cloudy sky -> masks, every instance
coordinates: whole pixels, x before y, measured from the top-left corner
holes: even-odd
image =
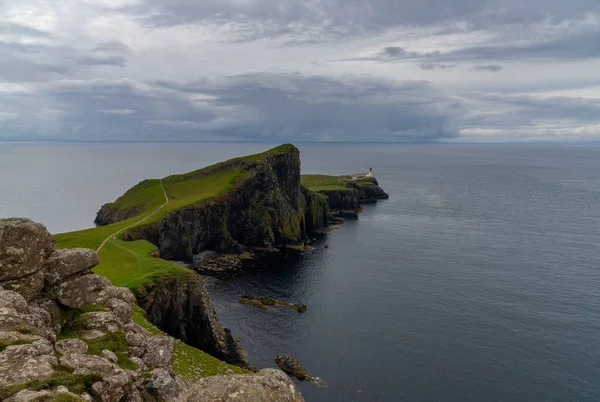
[[[0,0],[0,140],[247,140],[284,141],[463,141],[600,140],[600,0]]]

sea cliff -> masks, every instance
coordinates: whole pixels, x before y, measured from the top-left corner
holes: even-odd
[[[134,295],[134,316],[141,327],[175,338],[179,353],[174,352],[172,366],[187,374],[186,380],[189,384],[207,376],[205,371],[195,369],[188,356],[196,356],[199,360],[215,357],[232,370],[257,371],[247,360],[239,340],[227,329],[220,325],[208,295],[203,277],[174,261],[192,262],[199,255],[208,252],[224,258],[219,263],[225,270],[242,256],[282,248],[305,249],[315,235],[325,233],[332,222],[340,222],[335,216],[353,217],[361,208],[361,202],[372,202],[388,197],[373,177],[317,176],[301,176],[299,150],[288,143],[260,154],[237,158],[188,173],[142,181],[113,202],[102,206],[96,217],[97,228],[55,235],[56,247],[62,249],[81,247],[97,250],[100,259],[91,265],[96,276],[108,278],[114,286],[127,287]],[[39,287],[40,278],[28,273],[27,280]],[[271,379],[261,377],[257,382],[273,384]],[[293,393],[295,399],[286,399],[282,396],[280,400],[301,400],[299,394]],[[190,348],[183,353],[180,348]],[[223,373],[213,371],[210,375]]]
[[[97,253],[89,249],[56,249],[54,239],[43,226],[24,218],[0,219],[0,401],[83,401],[102,402],[230,400],[235,392],[249,395],[248,401],[279,401],[300,402],[304,400],[291,380],[281,371],[269,369],[254,374],[219,361],[163,333],[149,323],[136,305],[133,294],[126,288],[112,286],[109,280],[89,271],[100,262]],[[218,381],[203,381],[213,375],[220,375]]]

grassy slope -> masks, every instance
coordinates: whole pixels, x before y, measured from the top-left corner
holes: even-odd
[[[328,190],[348,190],[345,179],[340,176],[316,175],[301,175],[301,184],[313,191]]]
[[[176,373],[187,381],[192,382],[204,377],[222,374],[242,374],[248,372],[236,366],[230,365],[207,354],[178,340],[177,339],[175,347],[173,363],[173,368]],[[153,334],[165,334],[147,321],[145,311],[136,305],[132,315],[135,322]]]
[[[166,177],[162,181],[169,200],[168,204],[149,219],[140,224],[146,225],[158,221],[172,211],[219,195],[232,188],[248,174],[243,169],[243,162],[263,161],[267,155],[289,152],[291,145],[283,145],[263,153],[235,159],[185,174]],[[168,261],[150,256],[158,249],[146,241],[127,242],[117,239],[108,241],[100,252],[100,263],[93,271],[106,277],[116,286],[124,286],[133,290],[159,281],[163,278],[178,275],[194,275],[193,271]],[[104,240],[116,232],[131,225],[135,226],[164,203],[164,196],[158,178],[143,181],[129,190],[112,204],[118,208],[135,210],[138,215],[124,221],[105,226],[55,235],[57,248],[69,248],[80,247],[97,249]],[[223,362],[197,349],[178,341],[176,345],[173,365],[176,372],[189,381],[210,375],[246,372],[241,369]],[[154,333],[162,332],[148,322],[142,309],[138,307],[134,313],[134,321]]]

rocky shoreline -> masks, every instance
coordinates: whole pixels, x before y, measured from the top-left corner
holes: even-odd
[[[134,321],[135,298],[128,289],[112,286],[108,280],[89,271],[98,263],[98,255],[90,249],[75,249],[55,250],[54,240],[44,226],[22,218],[0,220],[0,399],[7,401],[82,401],[105,402],[170,401],[204,401],[229,400],[232,394],[241,392],[249,396],[248,401],[279,401],[300,402],[304,400],[294,385],[283,372],[271,369],[261,370],[258,374],[224,375],[189,383],[175,370],[174,359],[177,340],[169,336],[152,332]]]
[[[103,267],[106,278],[91,272],[100,262],[97,252],[83,248],[55,249],[54,239],[43,226],[24,219],[0,220],[0,399],[17,401],[53,398],[61,392],[74,400],[127,402],[168,400],[187,401],[228,400],[226,393],[234,389],[256,397],[247,401],[303,401],[302,397],[288,377],[279,370],[257,370],[247,359],[239,340],[219,323],[202,276],[166,260],[184,261],[198,273],[216,275],[244,269],[244,261],[288,249],[292,252],[310,250],[313,238],[333,230],[331,225],[343,223],[344,219],[357,219],[362,204],[389,198],[373,177],[330,177],[339,184],[334,188],[314,189],[301,184],[299,151],[293,145],[285,145],[261,154],[232,160],[188,174],[162,179],[180,187],[204,178],[228,173],[237,178],[232,187],[215,196],[170,210],[152,222],[130,226],[108,245],[128,258],[136,256],[138,268],[130,272],[137,286],[115,287],[110,284],[113,273],[122,280],[118,260],[110,260],[116,267]],[[97,224],[115,224],[143,213],[136,191],[153,188],[162,204],[167,193],[156,180],[146,180],[133,188],[117,201],[103,206],[96,217]],[[182,368],[181,358],[194,365],[188,356],[202,351],[217,358],[217,377],[204,378],[202,367]],[[266,309],[281,306],[302,312],[308,307],[265,297],[241,297],[239,302]],[[93,229],[60,236],[61,244],[94,244]],[[156,261],[164,275],[145,279],[144,267],[156,269]],[[27,363],[20,366],[10,363],[19,359]],[[129,248],[128,243],[142,249]]]

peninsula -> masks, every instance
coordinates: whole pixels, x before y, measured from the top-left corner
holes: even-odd
[[[188,173],[142,181],[113,202],[102,206],[95,219],[96,228],[55,235],[42,254],[48,259],[39,263],[42,281],[48,289],[40,287],[35,295],[24,295],[28,302],[56,291],[57,284],[48,285],[48,263],[56,253],[67,261],[52,264],[69,267],[68,253],[75,248],[86,257],[76,272],[88,272],[85,277],[92,278],[91,268],[99,291],[88,303],[72,305],[49,298],[60,307],[53,314],[55,336],[67,338],[80,336],[71,324],[85,314],[94,315],[116,307],[98,295],[103,292],[116,292],[107,287],[112,285],[132,292],[132,299],[120,292],[120,300],[131,304],[130,315],[125,314],[121,321],[144,329],[148,335],[159,334],[172,340],[171,361],[162,365],[170,371],[172,380],[193,384],[208,376],[257,371],[248,361],[238,339],[219,323],[205,287],[204,279],[195,272],[173,261],[192,262],[196,255],[208,251],[221,255],[237,255],[281,248],[304,248],[316,234],[324,234],[331,223],[339,223],[339,217],[355,218],[363,203],[372,203],[388,197],[371,175],[347,176],[301,175],[299,151],[295,146],[286,144],[260,154],[237,158]],[[0,282],[5,291],[20,291],[12,282]],[[125,342],[125,350],[135,350],[135,345]],[[31,225],[26,223],[13,222],[7,226]],[[111,332],[105,329],[101,336],[110,336]],[[129,360],[126,354],[121,356],[126,365]],[[14,277],[31,279],[29,274]],[[73,293],[86,290],[73,287]],[[61,275],[71,278],[69,271]]]

